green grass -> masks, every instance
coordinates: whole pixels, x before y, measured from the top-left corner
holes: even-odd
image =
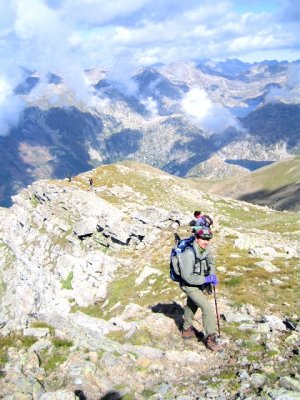
[[[242,279],[241,277],[233,277],[229,279],[225,281],[224,280],[224,284],[226,287],[233,288],[241,285]]]
[[[217,268],[221,265],[226,270],[217,272],[220,283],[218,286],[218,290],[221,296],[225,295],[234,305],[251,304],[261,311],[265,310],[266,306],[270,307],[270,311],[277,312],[282,315],[297,313],[299,308],[299,298],[300,286],[298,277],[300,268],[297,257],[288,259],[278,257],[272,261],[273,265],[280,270],[275,274],[271,273],[255,264],[261,259],[250,256],[246,250],[239,250],[233,246],[234,239],[230,240],[225,240],[224,245],[219,244],[216,250],[216,262]],[[271,280],[274,278],[281,280],[282,284],[273,284]],[[233,253],[239,255],[238,259],[229,256]],[[288,302],[288,306],[282,304]]]
[[[190,191],[191,183],[187,180],[176,177],[152,167],[141,163],[128,161],[124,161],[117,164],[104,165],[91,171],[91,173],[94,183],[95,192],[97,195],[97,189],[104,188],[101,192],[101,198],[116,206],[121,206],[131,201],[131,197],[134,203],[141,203],[152,207],[159,202],[160,206],[170,210],[175,208],[179,208],[187,212],[198,208],[198,199],[193,197],[189,198],[185,195]],[[63,181],[52,181],[52,183],[61,186],[72,186],[85,191],[89,190],[89,186],[86,173],[77,176],[70,183]],[[124,191],[124,188],[129,186],[134,190],[128,192],[128,196],[123,199],[122,197],[112,194],[110,190],[115,187],[117,187]]]
[[[0,295],[4,294],[6,292],[7,288],[7,286],[5,282],[1,279],[0,280]]]
[[[33,196],[30,200],[31,205],[35,208],[39,205],[39,201],[36,196]]]
[[[54,335],[55,332],[55,328],[42,321],[34,321],[30,323],[30,327],[33,328],[45,328],[49,329],[50,334],[53,335]]]
[[[262,354],[262,353],[266,353],[263,340],[259,341],[253,339],[252,337],[255,332],[250,329],[246,330],[242,330],[238,329],[239,323],[230,323],[232,324],[226,323],[222,328],[223,333],[230,337],[230,339],[235,341],[239,340],[241,349],[244,349],[248,351],[248,355],[255,357]]]
[[[40,354],[42,362],[41,363],[41,367],[45,369],[46,372],[50,372],[54,370],[60,365],[64,363],[67,359],[68,355],[66,351],[56,351],[50,354],[50,355],[45,351],[41,351]]]
[[[55,348],[69,348],[73,346],[73,342],[70,340],[63,339],[54,337],[52,340],[52,343]]]
[[[111,339],[120,343],[124,343],[129,341],[131,344],[136,345],[143,345],[152,346],[156,347],[157,345],[155,338],[151,335],[151,332],[147,329],[140,329],[136,331],[133,334],[128,341],[125,336],[126,336],[126,332],[122,331],[114,331],[109,333],[108,337]]]
[[[0,365],[4,364],[8,361],[8,357],[7,352],[10,347],[16,348],[18,350],[23,348],[27,348],[33,345],[37,340],[37,339],[31,336],[25,336],[18,334],[11,334],[13,335],[4,336],[0,336]]]
[[[68,274],[67,278],[65,280],[61,280],[62,289],[72,290],[73,289],[72,284],[73,277],[73,273],[71,270]]]
[[[156,392],[152,390],[148,389],[145,389],[142,393],[143,398],[147,399],[151,397],[153,394],[154,396]]]
[[[296,183],[299,179],[300,161],[299,157],[294,157],[296,158],[281,161],[259,170],[252,173],[252,177],[258,181],[260,181],[263,186],[265,190],[275,190],[285,185],[290,184]],[[273,178],[276,177],[276,179]]]
[[[53,337],[51,341],[54,347],[49,350],[47,349],[41,351],[39,355],[41,360],[41,367],[45,369],[46,372],[50,372],[56,369],[60,365],[66,361],[70,353],[70,349],[73,345],[73,342],[68,340]]]

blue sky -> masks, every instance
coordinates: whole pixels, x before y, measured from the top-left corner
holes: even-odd
[[[272,59],[293,61],[300,58],[300,2],[296,0],[217,0],[211,1],[191,0],[5,0],[0,0],[0,121],[3,115],[10,114],[6,99],[14,100],[14,109],[21,107],[19,100],[12,97],[13,88],[23,79],[24,68],[38,73],[40,77],[46,76],[49,71],[64,76],[67,82],[78,90],[84,91],[83,69],[94,67],[100,67],[110,71],[117,76],[133,71],[139,67],[181,60],[188,61],[203,59],[222,60],[226,58],[237,58],[243,61],[251,62]],[[13,114],[9,118],[13,120]]]

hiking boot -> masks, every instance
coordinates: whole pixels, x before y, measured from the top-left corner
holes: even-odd
[[[217,338],[216,334],[210,334],[212,335],[208,335],[204,341],[205,347],[212,351],[222,351],[223,349],[222,345],[217,342]]]
[[[191,339],[196,337],[196,334],[194,329],[192,326],[186,330],[183,330],[182,333],[182,339],[186,340],[187,339]]]

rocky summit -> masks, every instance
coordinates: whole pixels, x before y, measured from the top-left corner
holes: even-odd
[[[300,218],[297,212],[282,212],[232,199],[228,199],[203,191],[199,183],[182,179],[143,164],[128,161],[118,164],[105,165],[66,180],[39,180],[13,196],[13,205],[7,209],[1,208],[0,256],[0,291],[1,295],[0,334],[0,399],[19,400],[182,399],[252,399],[293,400],[300,399],[300,372],[299,255]],[[198,339],[183,342],[181,335],[185,297],[176,283],[169,278],[169,262],[170,250],[174,244],[174,233],[187,238],[191,233],[190,222],[197,208],[214,218],[214,238],[210,245],[215,255],[219,282],[210,300],[218,312],[220,327],[220,341],[225,347],[221,353],[213,353],[204,347],[201,315],[196,314],[195,327]],[[91,177],[94,185],[88,185]]]

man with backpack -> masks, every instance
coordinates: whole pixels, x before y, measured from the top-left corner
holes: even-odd
[[[210,227],[213,225],[213,221],[211,217],[209,215],[203,214],[202,213],[202,212],[197,210],[197,211],[194,212],[194,217],[195,219],[189,224],[194,227],[193,229],[197,228],[195,227],[203,226]]]
[[[199,227],[199,231],[196,231],[194,240],[183,252],[171,258],[174,266],[177,262],[176,271],[180,277],[179,279],[180,287],[187,296],[187,303],[184,310],[184,321],[182,335],[182,339],[190,339],[196,337],[196,332],[192,325],[196,311],[199,307],[202,312],[202,321],[206,336],[204,342],[207,348],[213,351],[221,351],[222,347],[217,341],[217,331],[216,320],[213,308],[206,295],[211,293],[211,285],[216,285],[218,282],[216,275],[214,260],[212,254],[207,249],[209,242],[213,236],[212,231],[206,227]]]

